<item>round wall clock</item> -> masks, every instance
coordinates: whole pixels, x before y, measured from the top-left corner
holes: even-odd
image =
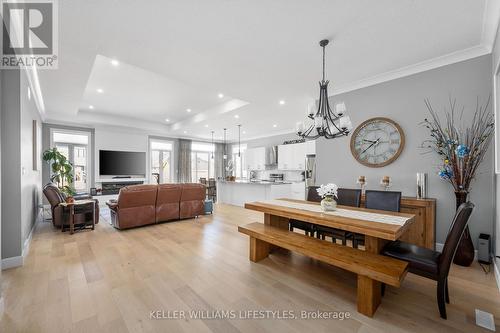
[[[382,167],[391,163],[397,159],[404,148],[405,138],[403,130],[397,123],[390,119],[381,117],[377,117],[365,121],[356,128],[352,135],[350,144],[351,152],[355,159],[362,164],[369,167]]]

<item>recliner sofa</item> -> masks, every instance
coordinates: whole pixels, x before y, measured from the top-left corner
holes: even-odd
[[[118,229],[124,229],[163,222],[182,219],[193,218],[204,214],[204,202],[206,194],[206,186],[202,184],[161,184],[159,185],[137,185],[127,186],[121,189],[117,200],[111,200],[106,203],[110,209],[112,225]]]

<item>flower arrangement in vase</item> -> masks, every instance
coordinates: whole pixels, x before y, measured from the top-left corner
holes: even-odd
[[[438,176],[452,185],[456,195],[456,208],[466,201],[470,189],[471,183],[474,179],[479,166],[483,160],[494,132],[494,119],[492,114],[487,111],[490,100],[489,98],[483,107],[478,102],[470,124],[466,127],[461,123],[463,112],[457,117],[456,108],[456,101],[450,99],[450,111],[445,112],[445,119],[443,123],[426,98],[425,103],[431,116],[422,123],[430,132],[431,139],[424,141],[422,147],[438,154],[440,161]],[[460,242],[453,263],[464,266],[468,266],[472,263],[474,256],[474,247],[467,227]]]
[[[324,211],[333,211],[335,210],[337,206],[337,202],[335,200],[337,196],[337,193],[338,187],[336,184],[330,183],[326,185],[321,185],[317,190],[318,195],[322,197],[321,206]]]

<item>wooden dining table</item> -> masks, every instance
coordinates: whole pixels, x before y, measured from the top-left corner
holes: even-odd
[[[245,204],[245,208],[264,213],[264,222],[265,224],[288,230],[290,219],[308,222],[318,225],[330,227],[364,235],[365,237],[365,251],[378,254],[387,242],[398,240],[408,229],[415,219],[415,215],[404,213],[378,210],[337,205],[338,210],[353,211],[355,216],[355,212],[361,212],[360,216],[353,217],[336,215],[334,213],[322,212],[318,203],[303,200],[285,199],[278,199],[269,201],[257,202],[250,202]],[[404,223],[392,223],[376,222],[369,219],[372,214],[363,214],[363,212],[395,217],[404,219]],[[299,207],[306,207],[304,205],[312,205],[306,209],[294,208],[294,204]]]

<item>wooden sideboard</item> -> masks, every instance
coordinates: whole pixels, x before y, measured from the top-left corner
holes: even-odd
[[[435,248],[435,230],[436,208],[436,199],[418,199],[414,197],[402,197],[401,202],[401,212],[413,214],[415,215],[415,221],[401,238],[401,240],[434,250]],[[365,199],[363,195],[361,205],[363,208],[364,206]]]

